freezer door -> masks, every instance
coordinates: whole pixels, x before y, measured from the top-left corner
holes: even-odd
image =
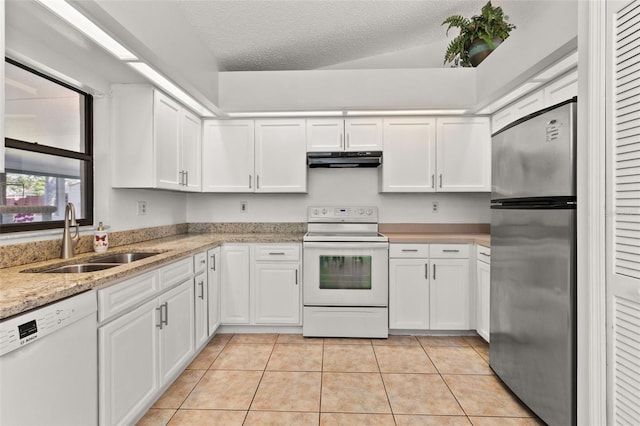
[[[496,373],[515,394],[543,420],[550,425],[575,425],[576,396],[575,389],[576,312],[575,301],[576,274],[575,209],[541,210],[510,210],[492,209],[491,237],[492,253],[490,287],[490,365]]]
[[[570,102],[528,119],[492,137],[492,200],[499,200],[515,198],[550,197],[559,196],[567,197],[575,196],[575,118],[576,102]]]

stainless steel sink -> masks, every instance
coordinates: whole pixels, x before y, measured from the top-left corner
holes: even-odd
[[[119,266],[119,264],[115,263],[82,263],[80,264],[75,264],[60,266],[48,269],[41,270],[36,272],[47,273],[80,273],[93,272],[107,269]]]
[[[106,263],[125,264],[130,263],[134,261],[144,259],[161,253],[157,252],[131,252],[127,253],[113,253],[99,256],[89,259],[87,262],[92,264],[97,263]]]

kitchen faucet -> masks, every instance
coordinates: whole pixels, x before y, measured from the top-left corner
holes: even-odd
[[[65,259],[73,257],[75,253],[75,248],[77,243],[80,238],[79,233],[79,226],[76,220],[75,213],[75,208],[73,203],[68,203],[65,208],[64,227],[64,231],[62,241],[61,254],[61,258]],[[71,237],[70,226],[75,226],[75,234]]]

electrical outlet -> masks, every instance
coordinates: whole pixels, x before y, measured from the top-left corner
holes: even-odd
[[[248,209],[248,205],[247,201],[241,201],[240,206],[240,210],[242,213],[246,213]]]
[[[137,203],[137,207],[138,215],[146,215],[148,211],[147,201],[138,201]]]
[[[432,213],[438,213],[439,209],[439,202],[432,202]]]

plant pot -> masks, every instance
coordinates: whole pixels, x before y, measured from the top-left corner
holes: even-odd
[[[497,37],[492,39],[494,43],[494,47],[489,46],[485,41],[481,39],[477,39],[473,41],[469,47],[468,51],[469,57],[470,62],[473,67],[477,67],[490,53],[502,43],[503,39]]]

